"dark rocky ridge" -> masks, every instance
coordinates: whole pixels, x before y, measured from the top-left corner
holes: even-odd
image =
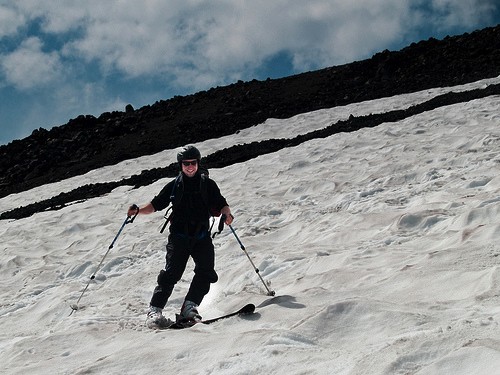
[[[261,123],[268,118],[286,118],[304,112],[436,87],[456,85],[500,75],[500,25],[460,36],[446,38],[440,41],[433,39],[413,44],[397,52],[383,51],[366,60],[274,80],[239,82],[228,86],[215,88],[184,97],[176,97],[134,110],[129,106],[125,112],[104,113],[97,118],[93,116],[81,116],[49,131],[43,129],[35,130],[29,137],[0,146],[0,197],[51,182],[74,176],[105,165],[109,165],[131,158],[158,152],[162,150],[234,133],[241,129]]]
[[[500,84],[494,84],[482,89],[477,89],[456,93],[452,92],[438,96],[422,103],[403,110],[390,111],[385,113],[375,114],[359,117],[350,116],[348,120],[338,122],[322,129],[299,135],[291,139],[274,139],[246,144],[233,146],[213,153],[202,159],[203,165],[209,168],[221,168],[228,165],[244,162],[252,158],[269,153],[275,152],[283,148],[292,147],[316,138],[324,138],[340,132],[351,132],[363,128],[376,126],[383,123],[399,121],[412,116],[444,106],[472,100],[494,95],[500,95]],[[50,210],[55,210],[80,201],[105,194],[120,186],[131,186],[138,187],[148,185],[161,178],[174,177],[178,172],[178,167],[175,162],[166,167],[161,167],[144,171],[140,174],[118,181],[90,184],[79,187],[71,191],[62,193],[49,199],[29,204],[0,214],[0,219],[18,219],[30,216],[35,213]]]

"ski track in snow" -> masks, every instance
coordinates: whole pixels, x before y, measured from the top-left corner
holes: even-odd
[[[252,302],[257,306],[256,314],[180,331],[151,331],[144,326],[145,314],[158,272],[163,266],[165,237],[158,232],[163,223],[162,213],[138,217],[134,223],[127,224],[82,298],[78,312],[68,316],[120,227],[130,203],[145,203],[158,193],[168,179],[137,189],[121,186],[105,196],[16,221],[1,221],[2,252],[0,258],[0,360],[5,374],[148,374],[157,371],[188,374],[492,374],[500,368],[499,310],[500,263],[500,97],[493,96],[430,111],[398,122],[315,140],[240,164],[210,171],[233,208],[235,229],[262,276],[278,294],[270,298],[229,229],[225,229],[215,240],[219,278],[199,308],[205,319],[232,311]],[[451,89],[438,89],[299,115],[287,120],[273,119],[235,135],[199,143],[203,155],[234,144],[270,138],[289,137],[319,128],[348,117],[405,108]],[[0,200],[0,212],[89,183],[117,180],[149,168],[171,163],[177,150],[169,150],[152,156],[131,160]],[[178,311],[192,276],[191,262],[164,312],[171,317]],[[453,88],[460,91],[499,82],[499,78]]]

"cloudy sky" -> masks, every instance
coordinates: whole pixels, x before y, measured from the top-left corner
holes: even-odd
[[[47,128],[64,124],[81,114],[99,115],[105,111],[121,110],[129,103],[136,108],[178,95],[184,95],[241,80],[276,78],[368,58],[383,49],[398,50],[415,41],[460,34],[500,23],[500,5],[497,0],[207,0],[76,0],[54,1],[24,0],[0,0],[0,145],[27,136],[36,128]]]

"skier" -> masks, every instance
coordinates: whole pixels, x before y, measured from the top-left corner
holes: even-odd
[[[174,322],[163,316],[162,311],[172,293],[174,286],[180,279],[185,270],[190,255],[195,263],[194,275],[188,292],[181,308],[180,318],[184,320],[202,320],[197,310],[204,297],[209,291],[211,283],[215,283],[219,279],[214,269],[215,261],[215,255],[213,243],[209,231],[210,210],[218,211],[225,216],[225,224],[230,225],[233,220],[230,208],[226,200],[221,194],[218,186],[214,181],[201,173],[200,168],[201,153],[195,146],[186,146],[177,154],[177,160],[181,171],[179,177],[169,182],[151,202],[140,207],[132,206],[128,209],[128,215],[147,214],[163,210],[172,202],[172,213],[170,220],[165,269],[161,270],[157,278],[157,283],[152,296],[146,322],[147,326],[151,328],[160,328],[167,327]]]

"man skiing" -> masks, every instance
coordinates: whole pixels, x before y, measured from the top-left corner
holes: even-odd
[[[215,283],[219,279],[214,269],[215,261],[215,251],[209,231],[210,210],[214,210],[225,216],[225,224],[230,225],[233,220],[229,206],[225,198],[221,194],[217,184],[211,179],[201,173],[200,168],[201,153],[195,146],[186,146],[178,153],[177,158],[181,172],[177,178],[169,182],[151,202],[140,207],[131,206],[128,211],[128,217],[137,214],[150,214],[164,209],[172,202],[172,207],[167,248],[165,269],[160,271],[150,304],[146,324],[151,328],[162,328],[170,326],[173,322],[169,319],[163,316],[162,311],[172,293],[174,286],[181,278],[190,255],[195,263],[194,275],[180,312],[180,318],[187,321],[202,320],[197,310],[204,297],[209,291],[211,283]]]

